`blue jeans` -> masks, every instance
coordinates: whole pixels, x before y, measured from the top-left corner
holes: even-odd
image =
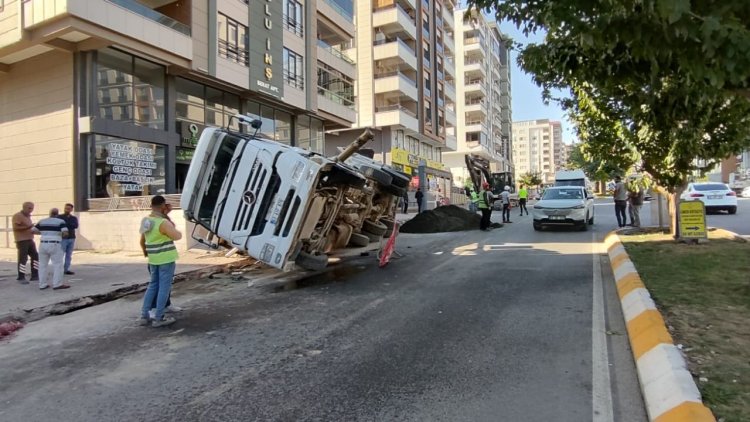
[[[63,250],[64,254],[64,270],[65,272],[69,271],[70,266],[75,242],[75,238],[68,239],[64,238],[61,242],[61,246]]]
[[[176,267],[176,263],[167,263],[169,264],[155,265],[149,264],[151,279],[144,297],[141,316],[144,318],[149,318],[149,313],[155,298],[156,300],[156,320],[163,320],[166,304],[170,294],[173,279]]]

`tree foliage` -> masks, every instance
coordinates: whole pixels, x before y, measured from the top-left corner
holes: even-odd
[[[540,173],[536,172],[536,173],[532,172],[528,172],[520,176],[519,182],[523,185],[529,187],[537,187],[542,184],[542,179]]]
[[[657,182],[671,190],[683,185],[692,170],[706,171],[728,156],[750,147],[750,29],[750,1],[701,0],[469,0],[470,5],[496,14],[497,20],[508,20],[528,33],[543,29],[546,33],[544,43],[527,45],[520,52],[519,63],[544,88],[547,99],[554,90],[569,91],[571,96],[558,99],[574,121],[579,138],[586,144],[586,155],[620,168],[635,167],[649,172]],[[706,167],[698,169],[696,158],[705,159]]]
[[[566,164],[569,169],[582,169],[589,179],[593,181],[608,181],[616,175],[622,175],[626,172],[617,165],[610,162],[610,160],[597,158],[587,151],[589,145],[585,143],[577,143],[573,148]]]

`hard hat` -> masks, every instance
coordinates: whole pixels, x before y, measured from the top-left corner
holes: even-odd
[[[504,188],[505,191],[509,191],[510,189],[510,187],[506,185]]]

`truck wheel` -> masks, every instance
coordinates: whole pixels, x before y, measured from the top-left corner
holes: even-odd
[[[393,231],[392,229],[388,229],[390,230],[386,231],[383,237],[387,239],[391,237],[393,233]]]
[[[319,271],[325,269],[328,264],[328,256],[324,254],[318,255],[314,255],[304,251],[300,251],[296,259],[295,260],[295,264],[305,269],[313,271]]]
[[[362,231],[373,234],[377,236],[381,236],[382,237],[384,233],[388,230],[387,226],[380,222],[373,221],[369,220],[363,220]]]
[[[386,172],[381,169],[371,166],[367,165],[363,165],[359,167],[360,172],[366,177],[375,181],[380,184],[384,186],[390,186],[392,182],[393,178]]]
[[[379,235],[373,234],[369,232],[364,232],[361,234],[363,234],[367,237],[369,242],[371,243],[378,242],[382,239],[383,235]]]
[[[352,233],[349,243],[350,246],[359,247],[364,247],[368,246],[370,242],[370,238],[367,236],[363,234],[359,233]]]
[[[404,189],[408,187],[410,183],[410,178],[387,167],[384,167],[383,170],[389,174],[392,178],[391,184]]]
[[[393,219],[389,218],[381,218],[380,221],[388,230],[392,230],[394,228],[395,222]]]

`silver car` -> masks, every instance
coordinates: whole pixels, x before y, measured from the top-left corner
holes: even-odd
[[[547,188],[540,199],[533,207],[533,226],[535,230],[540,230],[546,226],[572,226],[577,227],[581,230],[587,230],[589,225],[594,224],[594,206],[593,195],[587,193],[585,187],[575,186],[558,186]]]

